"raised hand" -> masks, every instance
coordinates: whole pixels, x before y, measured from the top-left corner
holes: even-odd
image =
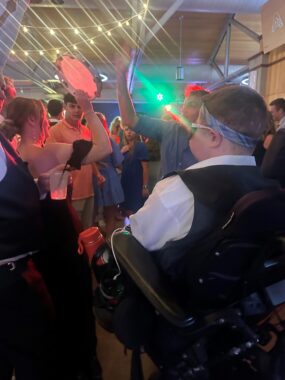
[[[81,90],[76,90],[74,93],[74,95],[78,104],[79,104],[85,114],[91,112],[93,112],[93,108],[89,97],[87,93]]]
[[[131,49],[129,47],[125,46],[124,48],[123,46],[122,52],[115,55],[115,59],[114,64],[117,74],[123,74],[127,73],[129,66],[131,61],[132,53]]]

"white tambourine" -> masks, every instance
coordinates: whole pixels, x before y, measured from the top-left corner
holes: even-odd
[[[96,97],[100,97],[102,86],[101,80],[99,75],[94,78],[94,76],[88,68],[78,59],[72,56],[68,55],[64,55],[57,58],[55,64],[57,68],[60,80],[66,89],[72,94],[77,90],[81,90],[87,93],[91,101]]]

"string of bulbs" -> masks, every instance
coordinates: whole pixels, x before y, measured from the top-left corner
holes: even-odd
[[[118,21],[114,21],[109,23],[94,25],[90,25],[82,27],[57,27],[49,28],[45,26],[39,26],[23,25],[22,29],[24,33],[28,33],[33,30],[47,30],[51,36],[56,36],[57,32],[69,30],[73,30],[75,35],[79,35],[87,29],[97,29],[95,30],[101,34],[96,34],[95,36],[89,37],[87,39],[91,45],[95,44],[95,40],[105,35],[111,37],[114,30],[121,28],[128,27],[132,24],[129,23],[135,18],[141,21],[145,15],[145,11],[147,10],[147,4],[144,4],[144,11],[125,19]],[[62,46],[46,49],[31,49],[27,50],[13,49],[9,52],[13,55],[16,55],[20,53],[24,54],[26,57],[30,54],[36,53],[43,57],[46,53],[50,53],[55,52],[58,56],[63,48]],[[64,45],[64,50],[68,49],[77,51],[79,46],[85,43],[85,41],[80,41],[74,44]],[[111,28],[105,28],[110,25],[114,25]]]

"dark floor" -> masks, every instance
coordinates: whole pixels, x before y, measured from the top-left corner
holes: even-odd
[[[103,369],[103,380],[129,380],[130,376],[130,369],[131,351],[128,350],[126,354],[125,354],[123,345],[118,341],[114,334],[107,332],[97,325],[97,330],[98,346],[97,351],[99,359]],[[147,356],[146,354],[142,354],[142,358],[144,374],[146,380],[148,379],[149,375],[155,371],[155,366]]]

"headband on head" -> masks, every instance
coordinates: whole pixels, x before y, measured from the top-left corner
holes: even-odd
[[[258,141],[258,138],[254,138],[246,135],[242,133],[238,132],[227,126],[218,120],[213,116],[211,115],[204,104],[203,103],[200,109],[200,113],[201,117],[205,120],[207,126],[218,132],[224,137],[228,140],[244,147],[250,149],[255,147]]]

